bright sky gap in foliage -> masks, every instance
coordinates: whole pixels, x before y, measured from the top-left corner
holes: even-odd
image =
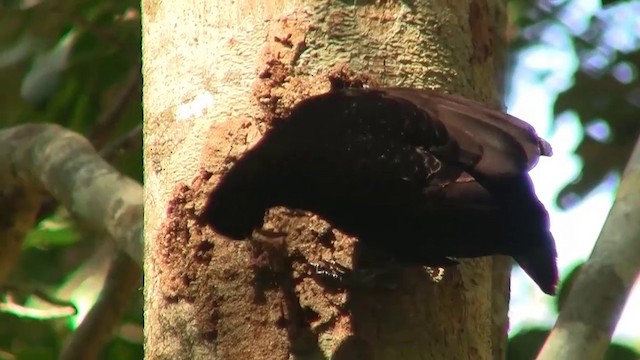
[[[575,113],[564,113],[553,123],[553,103],[557,94],[572,85],[572,77],[579,65],[573,49],[571,34],[578,34],[585,30],[589,16],[601,10],[599,0],[575,0],[561,16],[564,26],[550,26],[543,36],[542,44],[525,49],[518,57],[507,104],[508,112],[529,122],[537,129],[538,133],[553,145],[554,157],[542,160],[531,173],[539,197],[549,211],[551,218],[551,229],[556,239],[559,256],[558,262],[562,279],[575,264],[588,258],[614,200],[614,194],[620,179],[615,173],[608,177],[580,203],[564,212],[555,205],[555,197],[562,187],[580,174],[582,164],[573,152],[582,139],[584,132],[595,138],[607,137],[609,129],[605,121],[597,121],[584,130]],[[512,294],[510,311],[511,333],[536,325],[551,327],[555,321],[555,313],[552,299],[539,292],[527,279],[522,270],[515,268],[512,278]],[[608,44],[621,51],[631,51],[640,48],[640,1],[630,1],[609,9],[604,16],[609,20],[608,27],[604,36]],[[630,343],[640,350],[640,284],[637,282],[618,325],[614,338]],[[619,81],[637,81],[637,74],[622,68],[615,74]]]

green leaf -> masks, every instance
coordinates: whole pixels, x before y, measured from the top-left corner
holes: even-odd
[[[56,355],[52,349],[44,347],[39,347],[31,346],[33,347],[23,348],[15,354],[15,359],[18,360],[49,360],[47,359],[56,360]]]
[[[535,359],[538,353],[545,341],[548,335],[550,330],[545,328],[532,328],[530,329],[525,329],[519,332],[509,340],[507,348],[507,360],[530,360]]]
[[[640,354],[632,348],[628,346],[622,344],[616,343],[612,343],[607,350],[604,357],[604,360],[636,360],[640,359]]]
[[[611,134],[611,139],[607,141],[599,141],[586,136],[575,152],[582,158],[585,164],[581,176],[565,187],[558,196],[557,201],[559,207],[566,208],[569,202],[563,201],[569,197],[582,198],[595,187],[601,183],[611,172],[622,173],[640,132],[640,120],[637,115],[640,110],[640,87],[637,80],[626,83],[619,81],[614,77],[612,72],[616,65],[623,63],[634,64],[640,64],[640,50],[632,53],[624,55],[597,74],[580,71],[576,73],[574,85],[558,96],[554,109],[556,116],[566,111],[572,111],[576,113],[583,125],[587,126],[592,120],[604,119],[609,126]]]
[[[509,339],[506,360],[531,360],[535,359],[551,331],[549,329],[541,328],[532,328],[522,330]],[[612,343],[608,348],[603,360],[639,360],[640,354],[630,347],[619,343]]]
[[[125,341],[120,338],[114,338],[111,342],[110,341],[102,352],[100,359],[144,359],[144,353],[142,344],[136,344]]]
[[[60,38],[57,45],[47,52],[37,56],[34,60],[30,70],[23,79],[20,91],[21,96],[35,107],[41,107],[45,102],[57,88],[60,82],[61,74],[67,67],[71,52],[77,36],[77,32],[70,30],[67,34]]]
[[[73,222],[69,218],[55,214],[53,216],[44,219],[33,229],[28,233],[24,244],[22,248],[31,248],[29,247],[42,248],[58,247],[67,246],[75,243],[80,240],[80,233]]]

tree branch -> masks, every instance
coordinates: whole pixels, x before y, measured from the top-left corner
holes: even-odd
[[[590,258],[582,268],[571,290],[555,326],[538,356],[538,360],[557,359],[602,359],[604,355],[627,299],[640,270],[640,200],[640,138],[639,138],[627,166],[614,203]]]
[[[94,228],[104,231],[118,243],[118,247],[126,253],[141,267],[142,261],[143,242],[142,237],[142,187],[137,182],[122,175],[99,156],[89,142],[80,135],[53,124],[29,124],[6,129],[0,131],[0,187],[19,186],[47,190],[52,195],[81,221]]]
[[[9,186],[24,189],[25,193],[37,198],[32,203],[31,219],[35,218],[40,198],[39,190],[46,190],[82,222],[111,236],[123,252],[118,252],[112,263],[108,278],[98,300],[80,326],[68,339],[61,355],[62,359],[96,358],[105,343],[110,339],[114,329],[119,323],[133,292],[140,285],[142,254],[142,188],[138,183],[123,176],[98,155],[89,142],[82,136],[56,125],[39,124],[20,126],[0,131],[0,188]],[[27,230],[20,232],[22,240]]]

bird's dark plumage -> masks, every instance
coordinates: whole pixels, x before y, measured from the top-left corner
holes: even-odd
[[[274,127],[225,174],[211,195],[201,218],[219,233],[233,239],[244,239],[261,226],[265,210],[276,205],[310,211],[324,218],[338,229],[388,253],[399,261],[434,266],[450,263],[449,257],[474,257],[498,254],[512,255],[545,293],[553,294],[558,280],[555,243],[549,229],[548,214],[535,195],[528,173],[542,155],[552,155],[549,144],[537,136],[533,128],[523,121],[470,100],[429,90],[387,88],[383,89],[343,89],[305,99],[293,108],[290,116],[275,122]]]

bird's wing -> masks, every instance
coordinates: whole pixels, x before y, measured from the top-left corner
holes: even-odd
[[[382,89],[389,97],[407,100],[427,113],[433,119],[442,123],[446,129],[449,137],[457,146],[434,147],[430,150],[443,160],[458,162],[474,172],[489,177],[515,176],[529,170],[535,166],[540,156],[548,156],[552,154],[551,146],[536,134],[535,130],[526,122],[505,113],[491,109],[483,104],[457,96],[444,94],[429,90],[421,90],[396,88]]]

